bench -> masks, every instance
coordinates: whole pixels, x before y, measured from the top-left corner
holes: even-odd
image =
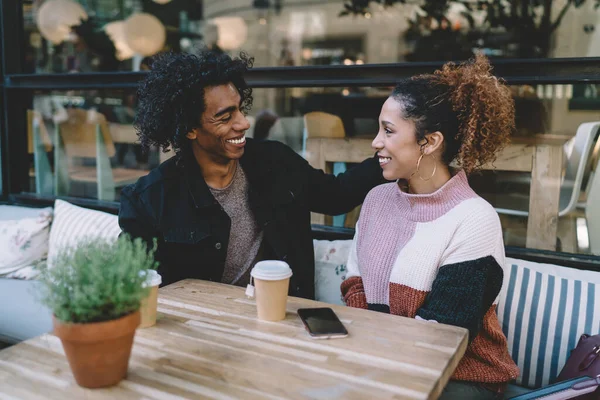
[[[552,384],[582,333],[600,334],[600,263],[598,257],[507,247],[504,283],[500,293],[497,311],[499,321],[508,340],[509,352],[521,370],[516,383],[531,390]],[[345,277],[346,265],[354,229],[313,226],[316,265],[315,278],[317,300],[343,305],[339,286]]]
[[[521,369],[521,375],[516,383],[529,388],[538,388],[550,384],[560,371],[569,353],[582,333],[600,334],[600,263],[595,257],[507,247],[504,285],[499,297],[498,316],[508,340],[509,351]],[[35,279],[24,280],[0,278],[0,340],[14,342],[27,339],[49,331],[51,327],[50,313],[35,301],[39,286]],[[313,225],[316,264],[315,285],[317,300],[335,304],[343,304],[339,286],[345,276],[345,266],[354,229]],[[79,207],[58,199],[52,224],[48,228],[48,252],[57,251],[51,246],[64,245],[70,241],[69,237],[94,229],[106,237],[116,237],[119,232],[117,221],[118,203],[108,207],[101,204],[102,211]],[[0,220],[11,218],[38,214],[43,210],[26,207],[10,208],[0,205]],[[72,228],[77,223],[77,229]]]

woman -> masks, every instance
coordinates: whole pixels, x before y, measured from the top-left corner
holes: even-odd
[[[491,74],[489,62],[482,56],[460,66],[448,64],[432,75],[422,75],[400,82],[382,107],[379,119],[379,131],[372,144],[378,155],[385,179],[397,181],[371,189],[363,205],[349,261],[347,279],[341,284],[346,305],[391,313],[402,316],[464,327],[469,330],[469,346],[441,399],[486,399],[501,398],[507,383],[517,377],[519,370],[508,353],[506,340],[496,316],[496,299],[502,285],[505,254],[499,217],[491,205],[475,194],[468,184],[467,175],[483,165],[494,161],[496,153],[507,143],[514,128],[514,106],[509,89]],[[449,167],[454,160],[459,169]]]

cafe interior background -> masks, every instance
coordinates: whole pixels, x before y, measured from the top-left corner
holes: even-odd
[[[501,73],[507,71],[516,106],[517,131],[513,143],[496,165],[470,177],[474,188],[498,209],[507,246],[600,256],[600,177],[595,180],[600,148],[597,125],[591,123],[600,121],[600,80],[585,79],[586,71],[598,71],[600,52],[600,0],[460,1],[352,0],[2,0],[3,61],[2,197],[45,202],[60,196],[109,204],[118,202],[120,188],[138,179],[173,154],[153,149],[142,153],[132,124],[136,108],[135,85],[151,64],[151,56],[164,51],[189,52],[210,49],[236,55],[242,50],[254,57],[254,108],[248,115],[252,126],[247,136],[284,142],[316,166],[323,166],[336,173],[351,168],[356,157],[373,153],[368,145],[378,130],[377,116],[393,84],[387,79],[377,80],[379,71],[399,77],[432,70],[448,60],[464,60],[476,53],[486,54]],[[358,214],[358,210],[343,216],[325,218],[315,215],[314,222],[352,229]],[[559,194],[558,214],[545,211],[548,194]],[[326,80],[341,71],[348,71],[348,86]],[[327,159],[326,140],[340,142],[335,157]],[[536,237],[551,234],[551,238],[537,241]]]

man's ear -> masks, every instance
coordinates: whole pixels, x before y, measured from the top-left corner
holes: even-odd
[[[197,128],[194,128],[194,129],[186,134],[186,137],[191,140],[195,140],[196,139],[198,135],[198,131]]]
[[[427,141],[427,145],[423,149],[423,154],[430,155],[439,151],[442,151],[444,144],[444,137],[441,132],[437,131],[426,135]]]

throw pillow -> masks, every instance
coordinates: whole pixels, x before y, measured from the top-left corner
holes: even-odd
[[[352,240],[338,240],[334,241],[320,240],[314,240],[315,258],[315,294],[316,300],[332,304],[345,305],[341,293],[340,285],[344,281],[346,274],[346,266],[352,244]]]
[[[19,270],[30,266],[41,260],[47,256],[50,226],[52,218],[51,212],[46,209],[39,211],[38,216],[33,218],[26,218],[0,221],[0,258],[0,276],[4,276],[15,273]]]
[[[50,232],[48,256],[48,267],[52,267],[53,261],[61,250],[75,246],[83,240],[94,239],[101,239],[111,241],[117,240],[121,230],[118,224],[118,217],[108,213],[92,210],[74,205],[62,200],[56,200],[54,207],[54,220]]]

